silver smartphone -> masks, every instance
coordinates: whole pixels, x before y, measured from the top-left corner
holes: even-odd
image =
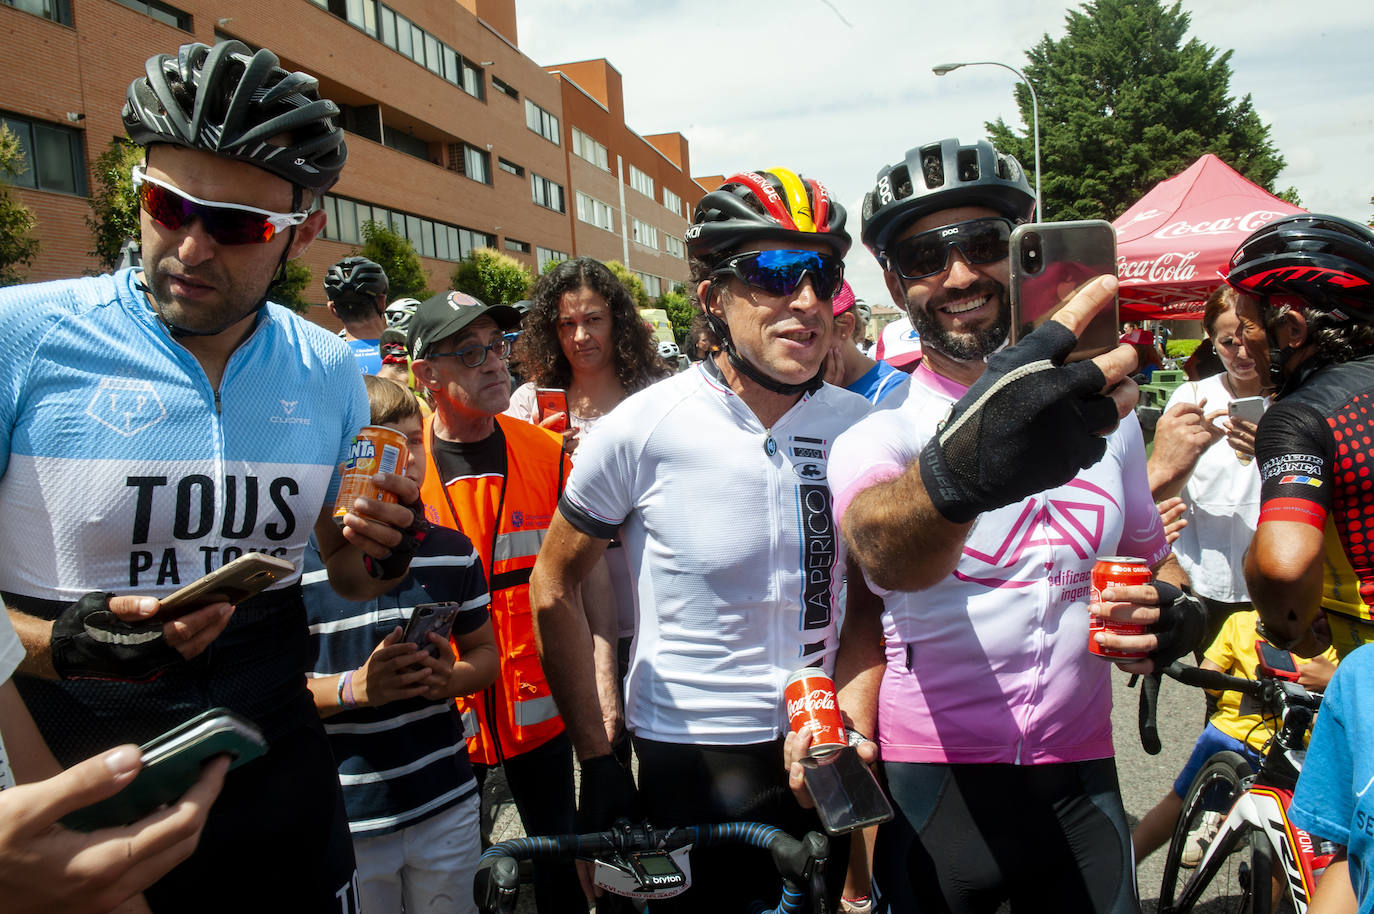
[[[1267,399],[1261,395],[1233,399],[1228,405],[1228,414],[1231,419],[1241,419],[1250,423],[1257,425],[1262,418],[1266,408]]]
[[[1012,344],[1051,318],[1084,285],[1097,276],[1105,274],[1116,275],[1116,234],[1110,223],[1100,220],[1022,224],[1013,230],[1010,240],[1010,298],[1012,314],[1011,339]],[[1118,346],[1118,300],[1114,295],[1113,302],[1099,312],[1079,336],[1079,341],[1069,357],[1069,361],[1094,357]]]

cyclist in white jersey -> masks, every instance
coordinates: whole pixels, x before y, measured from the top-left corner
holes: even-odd
[[[308,631],[297,577],[235,607],[217,603],[170,622],[155,617],[157,599],[248,551],[267,551],[299,563],[313,526],[334,587],[356,600],[386,592],[404,575],[416,544],[418,487],[399,475],[381,479],[401,504],[359,499],[339,526],[331,518],[337,472],[368,412],[361,377],[344,342],[267,300],[272,280],[324,227],[312,203],[336,181],[347,156],[336,105],[319,97],[314,77],[284,70],[271,52],[228,41],[153,57],[129,89],[122,119],[131,138],[148,149],[136,173],[145,267],[99,277],[16,287],[0,291],[0,315],[6,327],[0,373],[0,509],[5,515],[0,586],[28,655],[14,681],[58,761],[65,764],[117,744],[142,742],[213,706],[224,705],[252,719],[267,736],[269,752],[229,774],[196,853],[147,891],[146,900],[157,910],[241,911],[264,903],[281,910],[354,911],[352,856],[335,767],[304,681]],[[289,879],[263,881],[289,860]]]
[[[636,629],[625,692],[625,720],[640,759],[638,791],[650,822],[660,827],[704,821],[763,820],[798,834],[817,822],[789,796],[782,763],[783,687],[790,672],[807,665],[830,668],[836,639],[839,545],[832,521],[826,467],[833,439],[869,408],[865,399],[821,381],[832,332],[831,299],[842,283],[842,258],[849,246],[844,211],[817,182],[777,169],[735,175],[701,201],[687,235],[696,297],[723,346],[715,356],[626,399],[582,446],[530,582],[542,661],[582,764],[581,824],[599,829],[636,805],[635,786],[610,753],[592,674],[592,643],[585,620],[570,597],[581,577],[618,531],[634,575]],[[733,910],[779,889],[768,862],[736,851],[694,864],[693,889],[662,910]]]
[[[848,608],[837,666],[842,708],[860,732],[876,733],[897,817],[879,830],[874,872],[880,911],[990,911],[1009,900],[1015,910],[1133,911],[1136,907],[1129,836],[1112,763],[1109,666],[1088,652],[1089,576],[1098,555],[1128,554],[1146,559],[1171,584],[1106,595],[1121,602],[1113,614],[1154,622],[1164,602],[1200,626],[1191,602],[1177,588],[1187,581],[1170,554],[1146,481],[1143,444],[1132,412],[1105,439],[1093,432],[1114,426],[1124,407],[1099,392],[1132,365],[1128,349],[1060,369],[1075,337],[1053,322],[1003,352],[1011,317],[1006,295],[1008,239],[1015,223],[1030,219],[1036,201],[1017,162],[983,141],[964,147],[951,138],[910,150],[898,165],[884,169],[865,203],[863,239],[880,261],[890,293],[920,333],[924,355],[909,384],[839,438],[829,465],[838,518],[862,578],[850,578]],[[1079,313],[1105,300],[1115,283],[1098,279],[1079,294]],[[1146,634],[1122,646],[1155,651],[1158,638]]]

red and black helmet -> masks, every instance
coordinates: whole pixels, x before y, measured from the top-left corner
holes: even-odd
[[[836,256],[843,258],[851,246],[851,238],[845,230],[846,212],[819,181],[802,177],[787,169],[775,168],[765,171],[737,173],[729,177],[719,188],[703,197],[696,207],[693,223],[684,234],[690,257],[710,262],[759,240],[769,240],[819,243],[830,247]]]
[[[1225,281],[1239,291],[1261,298],[1284,294],[1308,301],[1347,319],[1364,322],[1374,319],[1374,232],[1370,228],[1339,217],[1316,214],[1296,214],[1277,219],[1260,228],[1241,243],[1231,258]]]

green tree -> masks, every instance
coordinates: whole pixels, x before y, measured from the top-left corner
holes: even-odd
[[[685,292],[685,286],[680,283],[674,285],[672,290],[663,294],[657,301],[656,307],[663,309],[667,314],[672,325],[674,337],[679,346],[684,346],[691,323],[697,309],[692,306]]]
[[[387,274],[389,285],[388,299],[392,300],[402,297],[411,297],[424,300],[433,294],[428,287],[429,275],[422,267],[419,256],[408,239],[381,223],[369,220],[362,225],[363,248],[355,253],[379,264]]]
[[[10,193],[8,182],[27,170],[19,139],[8,126],[0,122],[0,287],[23,283],[26,269],[37,254],[38,242],[28,234],[34,226],[34,218],[29,210]]]
[[[271,294],[271,300],[301,314],[306,314],[312,305],[304,298],[304,290],[312,286],[313,274],[309,267],[297,259],[286,262],[283,278],[274,285]]]
[[[490,248],[479,248],[458,264],[451,275],[451,288],[471,295],[489,305],[510,304],[528,298],[533,279],[529,270],[513,258]]]
[[[638,310],[653,307],[652,302],[643,283],[638,276],[623,264],[617,261],[608,261],[604,264],[621,282],[630,293]]]
[[[138,240],[140,236],[140,221],[137,197],[132,184],[131,169],[143,159],[143,148],[121,137],[115,137],[96,159],[93,174],[95,185],[90,204],[92,212],[86,219],[96,247],[88,253],[97,259],[105,270],[114,270],[120,260],[124,243],[130,239]]]
[[[1286,162],[1270,139],[1270,127],[1261,121],[1248,94],[1238,100],[1230,92],[1230,51],[1221,52],[1195,38],[1185,39],[1191,19],[1178,2],[1167,8],[1158,0],[1091,0],[1067,14],[1065,35],[1057,40],[1046,34],[1027,54],[1026,76],[1035,87],[1039,103],[1044,217],[1056,220],[1117,217],[1156,183],[1181,171],[1204,153],[1214,153],[1253,182],[1269,190]],[[995,146],[1016,156],[1029,172],[1034,168],[1033,138],[1015,133],[1000,119],[986,124]],[[1028,88],[1018,82],[1015,92],[1022,119],[1029,126],[1033,120]]]

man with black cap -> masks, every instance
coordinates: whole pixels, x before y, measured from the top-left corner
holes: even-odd
[[[408,341],[416,382],[431,391],[435,413],[425,421],[426,477],[422,490],[429,521],[465,532],[481,556],[490,584],[492,620],[500,658],[500,674],[490,688],[461,702],[470,756],[480,781],[491,766],[501,764],[527,835],[567,834],[576,830],[571,745],[550,692],[536,651],[529,604],[529,576],[570,468],[559,435],[506,415],[512,388],[506,362],[512,345],[505,334],[519,325],[519,311],[505,304],[489,306],[462,292],[445,292],[422,302],[408,326]],[[562,910],[586,911],[572,866],[539,865],[535,875],[536,900],[541,914]]]

